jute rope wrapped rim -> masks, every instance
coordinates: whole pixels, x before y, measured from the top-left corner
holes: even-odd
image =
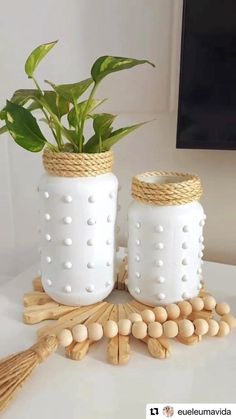
[[[203,192],[201,182],[198,176],[186,173],[166,172],[148,172],[135,176],[132,180],[132,195],[134,199],[144,203],[162,206],[186,204],[195,201],[199,200]]]
[[[109,151],[101,153],[96,153],[90,154],[86,153],[82,153],[54,152],[48,149],[45,149],[43,155],[43,164],[46,171],[51,174],[61,177],[82,177],[95,176],[107,173],[112,171],[113,163],[113,155],[112,151]]]

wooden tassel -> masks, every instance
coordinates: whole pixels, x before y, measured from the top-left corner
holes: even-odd
[[[56,336],[47,335],[39,340],[38,342],[27,350],[14,355],[12,355],[0,361],[0,411],[2,411],[8,404],[13,397],[18,388],[21,387],[24,382],[31,373],[35,367],[46,359],[50,355],[56,351],[58,346],[58,341]]]

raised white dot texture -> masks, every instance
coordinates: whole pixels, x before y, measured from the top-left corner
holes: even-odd
[[[206,220],[207,217],[206,214],[203,214],[203,220]]]
[[[46,259],[47,263],[49,263],[49,265],[52,261],[51,257],[49,256],[47,256]]]
[[[158,225],[155,227],[155,231],[159,233],[162,233],[164,231],[164,227],[162,225]]]
[[[72,222],[72,217],[68,216],[66,216],[66,218],[65,216],[63,220],[64,224],[71,224]]]
[[[201,250],[198,255],[200,259],[202,256],[203,258],[203,252]]]
[[[189,226],[185,225],[183,228],[183,232],[187,233],[188,231],[189,233]]]
[[[107,261],[106,266],[109,267],[112,265],[111,261]]]
[[[47,200],[50,196],[49,192],[45,191],[44,194],[44,196]]]
[[[162,276],[158,276],[157,279],[157,283],[160,283],[161,284],[165,282],[165,278]]]
[[[139,222],[138,221],[135,225],[137,229],[140,229],[141,227],[141,223]]]
[[[201,220],[199,223],[200,226],[204,226],[205,224],[205,220]]]
[[[188,279],[187,275],[183,275],[182,277],[182,281],[185,282],[189,281],[188,280]]]
[[[90,284],[92,285],[87,286],[86,289],[87,292],[92,293],[93,292],[95,288],[94,285]]]
[[[112,241],[109,239],[106,240],[106,245],[111,245]]]
[[[108,287],[112,284],[111,281],[107,281],[105,284],[105,287]]]
[[[87,242],[88,247],[89,246],[93,246],[94,245],[94,241],[92,239],[88,239]]]
[[[187,264],[188,266],[188,261],[185,257],[182,261],[182,265],[186,266]]]
[[[155,263],[157,267],[162,267],[164,264],[165,263],[161,260],[157,260]]]
[[[49,221],[51,218],[50,214],[46,213],[45,216],[44,216],[46,221]]]
[[[87,268],[92,269],[96,266],[95,265],[93,262],[89,262],[87,265]]]
[[[72,239],[71,238],[67,238],[63,240],[63,244],[66,246],[71,246],[72,244]]]
[[[46,234],[45,237],[45,238],[47,241],[51,241],[51,237],[50,234]]]
[[[159,293],[157,296],[158,300],[161,301],[165,299],[165,294],[163,293]]]
[[[199,242],[202,243],[204,242],[204,237],[202,236],[199,237]]]
[[[161,242],[155,244],[155,248],[158,250],[162,250],[164,248],[164,244]]]
[[[115,191],[113,191],[109,193],[109,197],[110,199],[114,199],[116,195]]]
[[[136,245],[139,246],[140,246],[141,242],[138,238],[136,241]]]
[[[112,217],[109,215],[107,218],[107,222],[110,223],[112,222]]]
[[[187,292],[183,292],[182,297],[184,299],[185,299],[189,298],[189,294]]]
[[[204,250],[205,248],[205,246],[203,245],[201,245],[201,249]]]
[[[202,269],[200,268],[197,269],[197,273],[198,275],[202,274]]]
[[[139,262],[141,258],[139,257],[141,256],[137,255],[136,254],[135,259],[138,263]]]
[[[95,201],[96,201],[94,196],[92,195],[88,197],[88,202],[91,203],[95,203]]]
[[[71,269],[72,267],[72,263],[70,261],[66,261],[65,263],[64,261],[64,268],[67,269]]]
[[[135,293],[138,294],[142,293],[141,292],[140,288],[136,287],[135,289]]]
[[[141,274],[138,272],[135,273],[136,278],[140,279],[141,278]]]
[[[52,281],[50,279],[46,279],[46,282],[48,286],[51,286],[52,285]]]
[[[188,245],[185,241],[184,243],[183,241],[182,248],[186,250],[187,248],[188,250]]]
[[[63,197],[63,201],[66,203],[71,203],[73,199],[71,195],[66,195]]]
[[[71,293],[72,289],[70,285],[66,285],[64,288],[64,291],[67,293]]]
[[[87,224],[91,226],[91,225],[95,225],[96,224],[96,220],[92,218],[90,218],[87,220]]]

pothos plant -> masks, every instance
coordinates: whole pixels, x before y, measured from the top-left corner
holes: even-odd
[[[35,71],[41,61],[55,45],[57,41],[41,45],[34,49],[27,59],[25,65],[25,73],[34,83],[36,89],[22,89],[16,91],[6,105],[0,112],[0,119],[6,122],[0,129],[0,134],[8,131],[18,145],[31,152],[39,152],[46,146],[55,152],[94,153],[106,151],[121,139],[146,122],[114,130],[112,124],[117,115],[106,113],[97,113],[97,109],[104,101],[94,97],[97,89],[102,80],[111,73],[131,68],[141,64],[147,63],[155,67],[150,61],[110,56],[103,56],[97,59],[91,69],[91,77],[76,83],[68,84],[55,84],[45,79],[46,84],[50,86],[50,90],[42,89],[35,76]],[[39,123],[46,123],[51,131],[55,141],[54,143],[48,140],[41,131]],[[86,121],[92,120],[94,133],[90,138],[86,139],[84,134]],[[81,101],[81,96],[88,92],[87,99]]]

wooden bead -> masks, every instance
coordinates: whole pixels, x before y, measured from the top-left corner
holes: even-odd
[[[226,314],[229,314],[230,312],[230,308],[229,304],[228,304],[224,302],[217,304],[216,305],[215,310],[218,315],[222,316]]]
[[[214,297],[210,295],[206,295],[208,296],[203,297],[204,307],[206,310],[212,310],[214,309],[216,305],[216,301]]]
[[[220,321],[219,324],[219,330],[217,336],[219,337],[223,337],[227,336],[230,332],[230,326],[224,321]]]
[[[155,313],[155,318],[157,322],[164,323],[167,319],[168,316],[167,313],[166,309],[163,307],[156,307],[153,309],[154,315]]]
[[[107,320],[109,321],[104,322],[103,327],[104,336],[108,338],[112,338],[116,336],[118,333],[118,326],[116,322],[112,320]]]
[[[179,332],[180,337],[184,337],[183,338],[192,336],[194,333],[194,327],[193,323],[189,320],[187,319],[183,319],[178,322]]]
[[[178,303],[179,309],[180,307],[180,312],[182,316],[186,316],[186,317],[190,315],[192,312],[192,305],[187,301],[182,301]]]
[[[135,338],[140,339],[142,339],[146,337],[147,335],[147,325],[143,321],[139,321],[134,323],[133,322],[132,329],[132,334]]]
[[[168,318],[169,320],[173,320],[177,319],[180,315],[180,309],[178,305],[176,304],[168,304],[166,308],[167,314],[168,314]]]
[[[225,321],[230,327],[231,329],[235,327],[236,327],[236,318],[231,314],[226,314],[222,316],[221,320]]]
[[[88,336],[91,341],[96,341],[100,340],[103,336],[103,329],[101,324],[97,323],[93,323],[89,325],[88,326]]]
[[[132,323],[140,321],[142,321],[142,318],[140,314],[138,313],[131,313],[128,317],[128,318]]]
[[[148,335],[153,338],[159,338],[163,333],[163,328],[161,323],[157,322],[153,322],[148,324]]]
[[[207,335],[213,337],[211,336],[216,336],[219,330],[219,324],[216,320],[212,319],[207,319],[209,328],[207,334]]]
[[[74,341],[79,343],[85,341],[88,337],[88,331],[86,326],[82,324],[77,324],[79,325],[74,326],[72,330],[73,337]]]
[[[68,329],[64,329],[60,331],[57,337],[59,342],[59,344],[60,346],[65,347],[69,346],[73,341],[73,337],[71,331]]]
[[[171,320],[167,320],[163,325],[163,333],[165,337],[172,338],[176,337],[178,334],[178,325],[175,321]]]
[[[127,336],[131,334],[132,324],[131,320],[127,319],[120,319],[118,323],[118,327],[119,333],[120,335]]]
[[[199,311],[203,310],[204,306],[204,302],[202,298],[198,297],[196,297],[192,299],[191,298],[190,303],[192,306],[193,311]]]
[[[142,319],[146,324],[147,322],[147,324],[155,321],[155,315],[153,311],[148,309],[146,309],[141,312]]]
[[[204,335],[208,332],[209,328],[208,322],[204,319],[195,319],[193,322],[195,329],[195,334],[199,336],[203,336]]]

